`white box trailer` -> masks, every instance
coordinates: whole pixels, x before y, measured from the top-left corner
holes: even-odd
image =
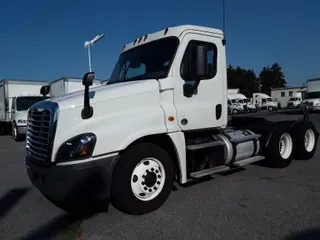
[[[20,80],[4,79],[0,81],[0,134],[4,134],[10,132],[11,126],[16,126],[16,134],[17,140],[21,134],[25,133],[26,129],[27,121],[27,109],[37,102],[42,100],[43,98],[40,94],[41,87],[48,84],[48,81],[26,80]]]
[[[69,93],[81,90],[84,90],[84,88],[82,84],[82,80],[81,78],[67,77],[63,77],[61,78],[60,78],[51,82],[50,85],[50,96],[54,97],[58,97]],[[99,80],[94,80],[93,85],[94,86],[98,86],[102,85],[102,82]]]

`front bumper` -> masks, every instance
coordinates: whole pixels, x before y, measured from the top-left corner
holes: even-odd
[[[46,197],[50,200],[70,202],[75,201],[92,201],[106,199],[110,198],[110,190],[113,170],[119,157],[115,156],[106,158],[82,163],[67,165],[40,165],[28,157],[26,157],[26,167],[29,178],[33,185]]]
[[[19,134],[26,134],[27,132],[27,126],[17,126],[17,130]]]

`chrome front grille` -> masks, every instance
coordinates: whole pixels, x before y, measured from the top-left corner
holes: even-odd
[[[51,156],[52,146],[56,128],[57,115],[57,104],[49,101],[44,101],[46,102],[41,102],[33,106],[29,109],[28,116],[26,144],[27,155],[36,161],[45,162],[50,162]]]

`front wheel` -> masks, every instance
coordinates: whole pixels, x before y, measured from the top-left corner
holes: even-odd
[[[165,149],[153,143],[139,143],[129,148],[120,159],[114,171],[111,189],[111,203],[118,209],[130,214],[139,215],[151,212],[162,206],[169,196],[172,188],[174,177],[174,169],[171,157],[169,155]]]
[[[235,115],[239,112],[235,109],[233,109],[232,112],[233,115]]]
[[[269,106],[268,109],[269,112],[272,112],[273,111],[273,107]]]

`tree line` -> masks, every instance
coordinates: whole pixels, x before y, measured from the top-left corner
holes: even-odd
[[[228,89],[235,88],[239,89],[241,93],[250,98],[254,92],[259,92],[267,94],[270,96],[271,92],[271,88],[286,87],[287,82],[286,82],[284,73],[279,63],[275,62],[270,66],[263,67],[258,77],[252,69],[247,69],[239,67],[241,66],[234,67],[230,64],[227,69]]]

